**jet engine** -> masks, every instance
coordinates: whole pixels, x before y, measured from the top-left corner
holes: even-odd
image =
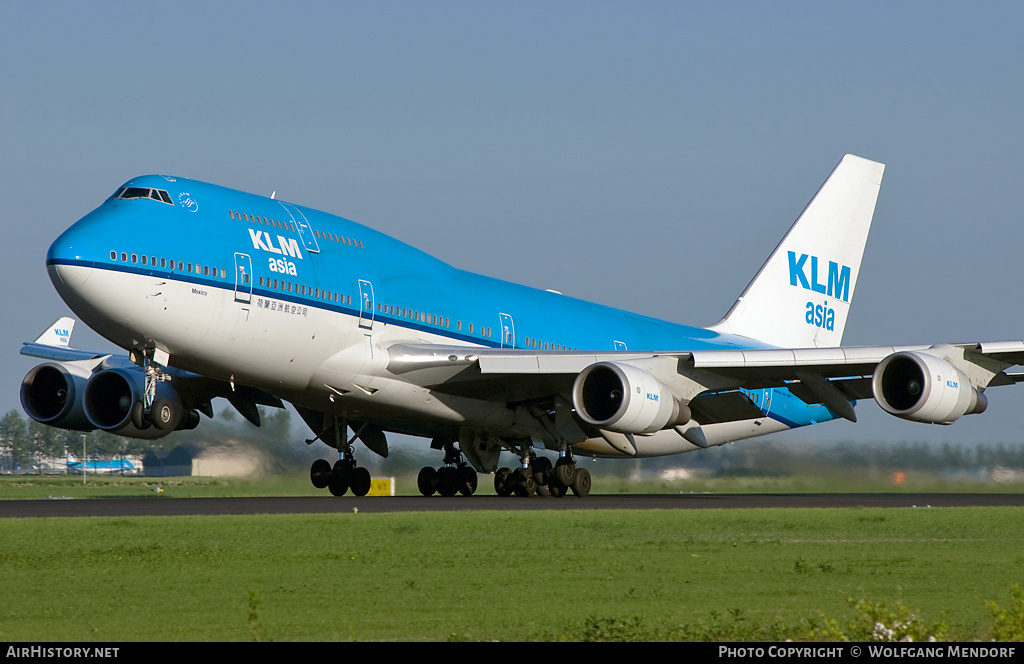
[[[577,414],[586,422],[603,429],[621,433],[640,434],[652,433],[689,419],[689,410],[678,402],[671,390],[650,374],[631,365],[615,362],[599,362],[584,369],[576,378],[573,389],[573,401]]]
[[[20,396],[23,409],[35,421],[59,428],[82,431],[91,431],[96,428],[87,418],[82,406],[82,396],[85,390],[90,372],[86,371],[79,373],[69,369],[69,367],[54,363],[46,363],[35,367],[24,377],[20,391]]]
[[[896,353],[885,358],[876,367],[872,381],[873,394],[878,404],[889,413],[904,419],[927,423],[949,424],[966,414],[981,413],[987,408],[988,400],[980,390],[976,389],[962,372],[944,360],[929,354],[908,351]]]
[[[86,416],[95,427],[122,436],[151,439],[159,438],[178,428],[185,410],[180,397],[174,389],[165,383],[158,383],[155,398],[152,405],[149,422],[142,415],[142,404],[145,391],[145,377],[141,370],[123,369],[109,369],[95,374],[86,385],[83,402]]]

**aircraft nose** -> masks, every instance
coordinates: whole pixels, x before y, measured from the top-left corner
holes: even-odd
[[[85,285],[92,273],[95,260],[92,243],[88,241],[87,229],[83,228],[83,219],[70,227],[53,241],[48,250],[46,258],[46,264],[49,275],[55,287],[62,296],[69,290],[75,291]]]

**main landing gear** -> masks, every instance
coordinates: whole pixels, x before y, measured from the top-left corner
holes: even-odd
[[[591,492],[591,476],[587,469],[578,467],[570,454],[565,453],[553,464],[549,458],[537,456],[526,446],[517,448],[523,458],[522,467],[515,469],[499,468],[494,475],[494,488],[496,495],[526,497],[534,495],[560,497],[571,491],[577,496],[584,497]],[[472,495],[477,490],[477,474],[474,468],[465,462],[461,453],[450,441],[435,441],[434,448],[443,447],[445,451],[444,465],[440,468],[424,467],[419,473],[417,481],[420,494],[430,497],[436,493],[443,496]]]
[[[442,445],[445,451],[444,465],[439,468],[425,467],[420,470],[417,480],[418,489],[423,496],[432,496],[435,492],[443,496],[450,497],[458,493],[467,496],[473,495],[478,487],[477,474],[474,468],[465,462],[460,451],[449,441],[443,441]]]
[[[335,496],[343,496],[349,490],[356,496],[365,496],[369,491],[371,484],[371,477],[369,472],[366,468],[357,466],[351,453],[346,453],[343,458],[338,460],[332,467],[328,461],[321,459],[316,460],[312,465],[310,471],[310,477],[313,484],[316,488],[328,488],[331,494]]]
[[[310,478],[313,485],[319,489],[327,488],[333,496],[343,496],[350,490],[354,496],[366,496],[371,487],[371,476],[368,469],[358,466],[353,454],[353,443],[367,425],[363,424],[352,439],[347,438],[347,423],[333,416],[331,426],[326,428],[317,438],[321,440],[324,434],[332,433],[335,440],[333,446],[339,450],[340,458],[332,466],[327,460],[319,459],[313,463],[310,469]],[[312,439],[306,443],[313,443]]]
[[[554,465],[545,457],[535,457],[531,455],[528,460],[530,464],[517,469],[501,468],[495,473],[494,484],[495,492],[500,496],[514,496],[525,497],[535,495],[557,497],[563,497],[570,489],[576,496],[585,497],[591,492],[591,476],[586,468],[577,468],[575,461],[569,456],[560,457]]]

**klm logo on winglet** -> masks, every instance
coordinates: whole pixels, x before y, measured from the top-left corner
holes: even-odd
[[[54,332],[57,338],[59,346],[65,348],[69,346],[71,331],[67,329],[53,328],[53,332]]]
[[[790,284],[796,286],[838,299],[844,302],[849,302],[849,294],[851,279],[851,268],[847,266],[841,266],[833,261],[828,261],[827,276],[824,284],[819,281],[821,274],[818,257],[801,254],[798,258],[794,251],[788,251]],[[806,270],[809,262],[810,273],[808,277]]]

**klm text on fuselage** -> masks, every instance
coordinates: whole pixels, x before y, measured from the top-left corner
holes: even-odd
[[[302,259],[302,255],[297,242],[294,238],[286,238],[280,235],[277,236],[278,246],[275,246],[270,234],[261,230],[248,229],[254,248],[260,250],[292,258]],[[297,275],[295,264],[283,258],[279,259],[269,258],[269,271],[288,274],[293,276]]]
[[[851,278],[851,268],[845,265],[841,266],[834,261],[828,261],[827,277],[824,284],[820,282],[819,257],[802,254],[798,257],[794,251],[788,251],[790,284],[848,303]],[[828,299],[820,302],[807,301],[805,320],[808,324],[834,331],[835,312],[828,304]],[[806,270],[809,266],[809,276]]]

